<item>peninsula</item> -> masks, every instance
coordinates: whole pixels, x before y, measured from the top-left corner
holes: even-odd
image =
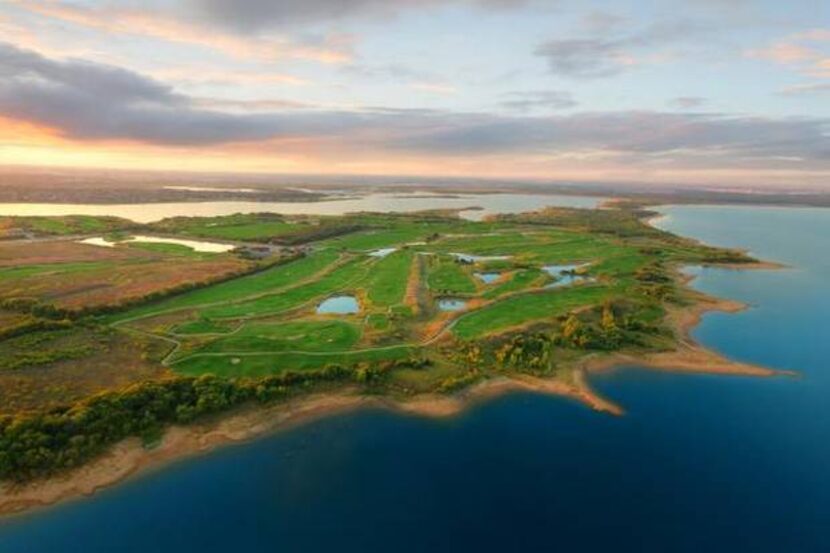
[[[682,266],[770,267],[739,251],[711,247],[649,226],[650,210],[624,203],[604,209],[551,208],[469,222],[448,209],[404,214],[360,213],[338,216],[255,214],[205,218],[178,217],[144,225],[112,217],[6,217],[0,223],[0,383],[0,513],[14,512],[97,490],[142,468],[338,410],[373,404],[436,417],[454,414],[468,402],[508,390],[526,389],[562,395],[618,416],[623,410],[590,390],[585,373],[627,363],[662,369],[767,376],[775,371],[730,361],[696,345],[687,332],[705,310],[741,310],[741,304],[709,297],[688,288]]]

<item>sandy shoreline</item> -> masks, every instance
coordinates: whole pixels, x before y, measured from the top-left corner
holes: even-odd
[[[644,355],[616,354],[593,357],[577,367],[570,382],[560,379],[545,379],[524,375],[491,379],[453,395],[427,394],[403,401],[382,397],[361,395],[354,389],[297,398],[282,404],[266,407],[247,407],[205,423],[172,427],[166,432],[160,446],[147,450],[136,437],[116,445],[103,456],[65,475],[20,486],[4,484],[0,487],[0,515],[18,513],[89,495],[144,471],[209,451],[224,444],[235,443],[262,436],[335,414],[368,407],[383,408],[411,415],[434,417],[450,417],[477,403],[512,391],[528,391],[562,396],[579,402],[594,410],[618,416],[624,413],[621,407],[597,394],[589,385],[587,375],[633,365],[664,371],[729,375],[766,376],[793,374],[733,361],[696,343],[688,334],[705,313],[710,311],[737,312],[748,307],[739,302],[711,297],[695,291],[695,306],[670,311],[668,316],[680,339],[678,350]],[[765,269],[781,267],[774,264],[758,263],[739,267]]]

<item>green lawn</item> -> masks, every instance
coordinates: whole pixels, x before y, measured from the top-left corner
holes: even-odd
[[[203,309],[201,314],[207,318],[214,319],[259,316],[267,314],[274,314],[296,308],[315,299],[344,290],[357,284],[361,279],[366,277],[369,263],[366,259],[356,258],[348,261],[327,272],[318,278],[310,280],[304,284],[292,287],[288,287],[280,291],[260,296],[253,299],[230,303],[226,303]]]
[[[367,296],[373,306],[382,308],[401,303],[406,292],[410,269],[414,255],[413,251],[401,250],[390,254],[378,260],[372,269],[369,277],[366,282]]]
[[[430,289],[436,293],[459,294],[471,294],[475,293],[477,288],[470,274],[465,270],[464,266],[453,259],[441,258],[443,259],[432,260],[429,269],[427,280]]]
[[[257,273],[205,288],[182,294],[166,300],[146,305],[117,315],[110,319],[112,322],[150,316],[159,313],[231,301],[238,301],[248,297],[263,294],[274,293],[281,289],[298,284],[331,266],[339,257],[338,253],[328,250],[321,250],[295,261],[273,267]]]
[[[355,324],[343,321],[297,321],[285,323],[272,323],[268,322],[246,323],[237,331],[230,335],[217,338],[203,347],[198,351],[215,353],[230,352],[257,352],[310,351],[317,352],[349,350],[361,337],[361,328]]]
[[[506,294],[512,293],[527,289],[543,280],[546,274],[538,269],[523,269],[515,272],[509,280],[503,283],[495,285],[482,295],[487,299],[494,299],[502,296]]]
[[[491,333],[497,333],[501,330],[539,320],[550,319],[577,308],[600,303],[612,294],[612,290],[608,287],[596,285],[584,285],[571,288],[554,289],[547,291],[513,296],[461,317],[453,328],[453,333],[460,338],[469,340]]]
[[[301,354],[297,353],[273,353],[244,356],[223,355],[219,356],[197,356],[186,358],[176,363],[172,367],[177,373],[189,375],[214,374],[222,376],[249,377],[263,376],[290,370],[312,370],[335,364],[347,366],[362,362],[373,362],[406,358],[418,352],[420,349],[407,346],[395,346],[390,348],[346,353]]]

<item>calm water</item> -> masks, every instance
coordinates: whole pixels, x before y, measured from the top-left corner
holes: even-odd
[[[105,247],[112,247],[121,242],[127,242],[150,243],[180,245],[191,249],[197,252],[212,253],[221,253],[233,250],[236,246],[222,243],[180,239],[140,235],[136,235],[122,241],[110,241],[102,237],[96,237],[85,239],[80,241],[81,243]]]
[[[438,308],[442,311],[450,312],[463,310],[467,306],[467,301],[465,300],[454,298],[440,298],[438,301]]]
[[[557,280],[547,285],[545,288],[558,288],[565,287],[590,281],[592,279],[581,274],[576,274],[573,272],[587,265],[585,264],[569,264],[565,265],[550,265],[542,267],[542,269]]]
[[[329,297],[318,305],[317,312],[319,314],[354,314],[360,312],[360,306],[355,296],[345,295]]]
[[[793,270],[753,272],[702,270],[696,284],[706,291],[746,300],[756,307],[739,315],[708,315],[696,333],[702,341],[736,358],[799,371],[803,378],[763,379],[663,374],[632,369],[596,377],[595,387],[627,408],[627,416],[619,418],[598,414],[568,401],[532,394],[513,394],[475,407],[460,417],[439,421],[368,411],[328,419],[286,433],[181,462],[85,499],[0,523],[0,550],[4,553],[118,552],[443,551],[830,552],[830,330],[830,211],[799,209],[695,208],[668,208],[664,226],[717,243],[747,247],[760,255],[792,264]]]
[[[192,202],[106,205],[84,204],[16,203],[0,203],[0,215],[34,216],[81,215],[108,215],[121,217],[142,223],[147,223],[170,217],[181,216],[219,216],[240,213],[272,212],[286,214],[340,215],[346,213],[364,211],[387,212],[407,212],[431,209],[460,209],[478,207],[482,209],[462,212],[462,216],[471,220],[479,220],[488,214],[503,213],[516,213],[538,209],[546,206],[595,207],[605,198],[532,194],[472,194],[450,197],[420,193],[404,194],[377,193],[355,198],[313,202]]]
[[[497,272],[487,272],[485,273],[474,273],[476,277],[486,284],[490,284],[496,281],[501,277],[501,273]]]

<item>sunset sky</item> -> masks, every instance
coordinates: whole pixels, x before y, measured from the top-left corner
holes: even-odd
[[[0,5],[0,164],[241,172],[503,177],[520,179],[712,183],[743,186],[830,186],[830,3],[825,0],[762,1],[742,0],[585,1],[553,0],[167,0],[73,1],[1,0]]]

